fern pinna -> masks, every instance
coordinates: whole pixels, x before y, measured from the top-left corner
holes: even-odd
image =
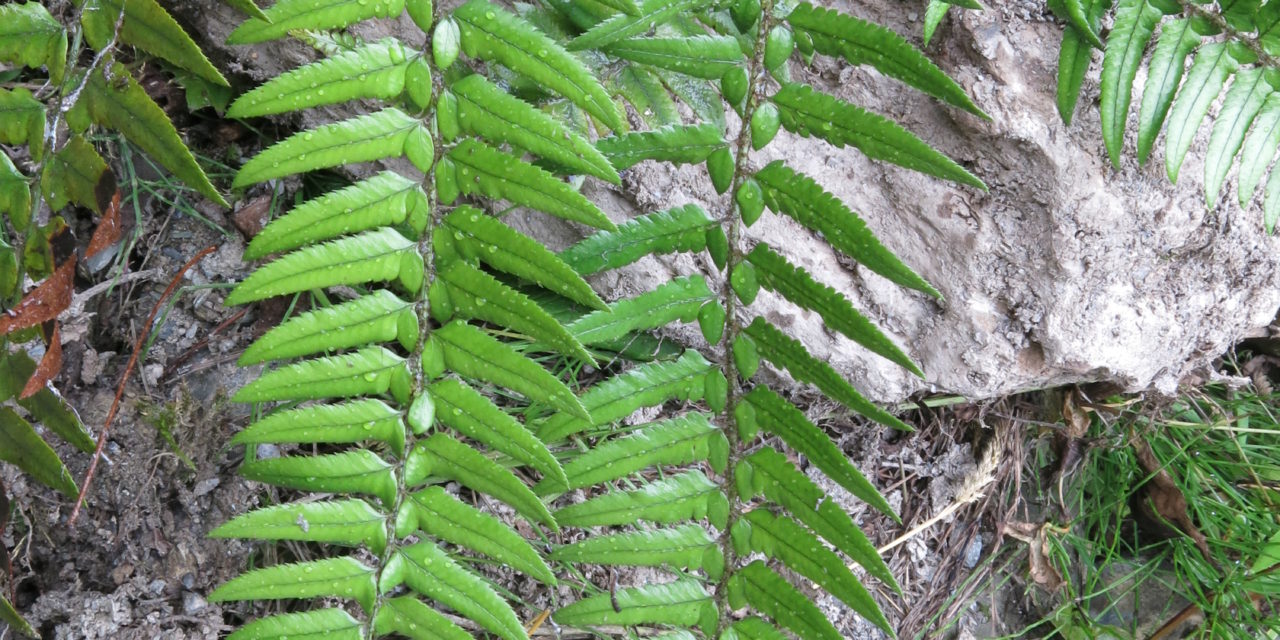
[[[976,188],[983,183],[901,127],[876,114],[791,79],[787,62],[797,48],[806,59],[820,53],[867,65],[954,106],[983,115],[957,85],[901,37],[877,25],[804,3],[740,2],[645,2],[635,7],[624,0],[610,4],[549,2],[574,24],[570,50],[597,49],[605,54],[603,74],[668,71],[708,81],[743,124],[737,129],[721,129],[724,118],[605,137],[596,144],[621,170],[643,160],[706,164],[711,184],[729,197],[719,221],[691,205],[654,213],[591,236],[560,255],[584,275],[617,268],[650,253],[706,250],[719,270],[711,283],[695,273],[574,319],[567,328],[589,347],[678,320],[699,323],[709,351],[689,350],[674,361],[645,363],[592,387],[580,396],[592,420],[561,413],[538,421],[538,437],[553,446],[572,440],[580,447],[563,455],[567,485],[546,477],[534,488],[541,496],[571,495],[554,515],[561,526],[600,528],[581,541],[556,547],[550,556],[560,562],[668,568],[673,578],[620,588],[588,587],[586,596],[554,612],[553,621],[571,627],[671,627],[671,637],[750,638],[838,638],[842,635],[795,581],[804,578],[891,634],[890,625],[849,563],[893,590],[898,585],[864,533],[784,451],[784,445],[859,499],[892,516],[888,503],[803,412],[756,377],[763,360],[864,416],[899,429],[907,425],[862,397],[848,382],[781,330],[751,312],[760,288],[821,316],[830,328],[918,374],[910,358],[842,296],[746,230],[768,209],[822,235],[834,248],[900,285],[937,297],[937,292],[877,241],[860,219],[821,185],[779,160],[760,168],[751,157],[783,129]],[[702,403],[638,426],[615,426],[638,409],[701,399]],[[672,98],[690,102],[686,96],[668,86]]]
[[[578,339],[513,283],[534,283],[589,309],[607,308],[580,276],[555,254],[478,208],[454,202],[462,195],[498,199],[611,231],[615,227],[597,207],[552,173],[523,159],[526,151],[570,170],[617,183],[617,171],[580,134],[465,68],[457,59],[500,65],[571,101],[604,127],[621,128],[624,121],[606,92],[581,62],[524,20],[501,7],[475,0],[445,15],[427,0],[316,3],[311,0],[282,0],[232,33],[232,42],[252,43],[304,30],[314,33],[405,11],[430,35],[428,52],[393,39],[373,42],[331,38],[331,56],[278,77],[237,99],[228,112],[235,117],[261,116],[358,99],[376,101],[380,110],[306,131],[273,145],[243,165],[234,183],[238,188],[315,169],[407,157],[405,172],[385,171],[300,205],[265,228],[247,248],[246,258],[283,254],[258,269],[228,296],[228,305],[343,286],[340,302],[313,292],[310,307],[260,338],[243,354],[243,365],[301,359],[272,368],[237,393],[237,401],[282,404],[235,436],[234,442],[251,446],[242,474],[277,486],[335,495],[256,509],[220,526],[212,535],[267,540],[301,540],[353,548],[318,559],[257,569],[225,583],[210,596],[215,601],[320,597],[330,607],[270,616],[245,624],[232,637],[463,638],[479,631],[509,640],[527,638],[520,616],[492,582],[471,567],[477,554],[552,586],[558,581],[537,548],[509,524],[444,488],[453,483],[502,503],[544,536],[558,529],[555,520],[515,466],[560,483],[566,476],[555,455],[510,413],[494,403],[491,388],[501,387],[559,413],[587,420],[589,413],[566,384],[494,334],[519,334],[569,358],[593,361]],[[257,459],[254,446],[267,443],[315,447],[311,452]],[[442,604],[460,617],[449,618],[435,607]]]
[[[336,2],[317,12],[312,1],[283,0],[231,36],[245,43],[407,11],[431,34],[429,55],[398,41],[338,41],[330,57],[271,81],[233,104],[232,115],[257,116],[365,97],[390,107],[299,134],[252,158],[236,180],[240,186],[324,167],[404,156],[426,176],[384,172],[299,206],[264,230],[248,247],[247,258],[287,252],[246,279],[227,299],[232,304],[344,285],[358,295],[336,305],[312,294],[314,308],[285,322],[246,350],[244,363],[307,357],[271,370],[239,392],[240,401],[289,403],[243,430],[234,442],[323,446],[322,453],[247,461],[244,475],[285,487],[342,495],[258,509],[219,527],[216,536],[313,541],[362,549],[324,559],[253,570],[216,590],[213,600],[334,597],[360,605],[276,615],[247,624],[234,637],[461,637],[472,631],[517,639],[527,634],[513,608],[467,564],[479,553],[548,584],[586,564],[666,567],[679,573],[672,581],[613,589],[574,580],[583,597],[554,611],[558,625],[668,627],[679,637],[834,637],[840,633],[790,579],[803,576],[888,631],[889,624],[847,563],[851,559],[892,589],[895,580],[852,519],[778,448],[785,444],[850,492],[891,515],[888,504],[821,430],[779,394],[752,381],[763,359],[863,415],[900,429],[907,426],[870,402],[799,343],[749,310],[761,286],[822,317],[833,329],[919,374],[911,360],[844,298],[745,230],[768,209],[822,235],[835,248],[902,286],[938,294],[875,239],[856,215],[813,180],[778,161],[757,170],[749,155],[768,144],[780,128],[981,189],[982,182],[892,121],[788,79],[787,63],[796,48],[871,66],[935,97],[980,115],[961,89],[904,40],[877,25],[805,4],[554,0],[516,15],[481,0],[473,0],[444,17],[424,3]],[[705,164],[716,191],[733,194],[721,220],[692,204],[652,213],[616,226],[559,175],[579,174],[619,184],[619,172],[643,161]],[[648,254],[706,250],[720,272],[685,275],[635,297],[605,305],[581,277],[628,265]],[[462,196],[504,201],[602,229],[557,255],[472,204],[453,204]],[[598,535],[542,553],[503,521],[448,493],[447,480],[498,500],[544,534],[562,527],[604,527]],[[527,354],[540,351],[590,365],[601,352],[646,360],[575,394]],[[636,349],[652,331],[677,321],[699,323],[709,350]],[[499,387],[529,400],[527,427],[491,399]],[[637,426],[619,426],[636,412],[676,402],[692,408]],[[620,97],[650,129],[629,132],[614,96]],[[540,478],[530,486],[510,470],[519,467]],[[746,124],[730,132],[726,104]],[[475,64],[455,64],[460,51]]]
[[[1262,183],[1263,221],[1269,233],[1280,218],[1280,171],[1267,172],[1280,147],[1280,3],[1275,0],[1121,0],[1114,5],[1114,26],[1104,38],[1099,25],[1112,5],[1111,0],[1057,0],[1049,5],[1070,24],[1063,34],[1059,63],[1058,106],[1062,118],[1069,124],[1095,48],[1103,50],[1099,107],[1103,138],[1113,165],[1119,167],[1134,87],[1143,64],[1147,69],[1138,109],[1137,158],[1146,163],[1162,130],[1165,134],[1165,170],[1170,181],[1177,181],[1181,167],[1211,107],[1221,98],[1205,151],[1204,193],[1208,207],[1215,207],[1237,156],[1239,160],[1237,195],[1241,208],[1250,205]]]

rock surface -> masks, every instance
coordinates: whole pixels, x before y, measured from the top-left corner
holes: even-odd
[[[883,242],[934,284],[946,297],[941,303],[897,287],[843,259],[784,218],[766,215],[749,233],[781,247],[797,263],[849,296],[916,358],[928,375],[923,382],[824,329],[818,316],[763,298],[763,313],[853,379],[873,399],[895,402],[923,389],[979,398],[1080,381],[1112,381],[1130,390],[1152,389],[1167,393],[1238,340],[1270,324],[1280,303],[1280,244],[1263,234],[1258,203],[1241,211],[1230,188],[1216,210],[1206,210],[1199,181],[1206,126],[1175,187],[1164,179],[1162,162],[1140,168],[1130,155],[1118,172],[1109,166],[1098,131],[1096,60],[1072,126],[1064,126],[1054,107],[1055,68],[1061,29],[1036,1],[1014,0],[980,12],[954,11],[927,52],[964,86],[991,117],[989,122],[937,103],[869,70],[827,59],[808,69],[793,66],[795,76],[896,120],[970,169],[991,187],[987,194],[873,162],[853,150],[783,135],[759,159],[787,158],[861,213]],[[725,201],[714,196],[701,166],[677,171],[643,164],[626,174],[627,196],[596,183],[587,188],[616,220],[693,201],[718,212]],[[291,43],[228,48],[220,42],[240,18],[221,3],[193,0],[178,10],[194,32],[210,37],[203,45],[235,71],[259,80],[310,59],[306,49]],[[610,298],[645,290],[692,266],[690,257],[648,261],[598,280]],[[868,3],[834,2],[838,9],[887,25],[918,42],[921,24],[896,1],[874,0]],[[581,232],[529,216],[523,223],[554,246],[568,244]],[[404,20],[366,28],[365,37],[418,32]],[[332,119],[341,108],[306,116],[308,121]]]

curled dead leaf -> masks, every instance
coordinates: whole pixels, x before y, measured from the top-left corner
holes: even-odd
[[[69,306],[72,300],[75,265],[75,259],[68,259],[51,275],[33,289],[16,306],[0,316],[0,336],[54,319]]]
[[[44,354],[34,373],[28,380],[19,395],[19,399],[26,399],[41,391],[60,371],[62,366],[62,346],[59,325],[55,322]]]
[[[120,191],[115,191],[111,197],[85,251],[85,257],[90,258],[117,242],[121,235],[121,217],[120,213],[121,195]]]

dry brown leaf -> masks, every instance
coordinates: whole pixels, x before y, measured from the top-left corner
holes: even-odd
[[[248,240],[256,236],[266,225],[272,199],[271,195],[265,195],[253,199],[232,214],[232,221],[234,225],[242,234]]]
[[[117,190],[110,198],[109,203],[95,230],[85,251],[85,257],[89,258],[116,243],[121,235],[121,218],[120,213],[121,193]]]
[[[1147,441],[1139,437],[1130,441],[1140,467],[1149,475],[1150,479],[1141,484],[1130,497],[1130,505],[1141,532],[1160,540],[1172,539],[1182,534],[1189,536],[1209,563],[1217,567],[1207,545],[1207,540],[1190,518],[1186,499],[1171,475],[1159,462]]]
[[[68,259],[49,277],[34,288],[14,307],[0,316],[0,336],[54,319],[69,306],[72,300],[75,265],[75,259]]]
[[[45,388],[46,384],[54,378],[60,372],[62,364],[62,349],[59,325],[55,321],[45,352],[33,374],[19,394],[20,399],[29,398]]]
[[[1057,591],[1063,585],[1063,578],[1053,566],[1045,550],[1048,531],[1050,527],[1049,523],[1038,524],[1015,521],[1004,523],[1004,533],[1027,544],[1029,548],[1029,573],[1033,582],[1051,592]]]

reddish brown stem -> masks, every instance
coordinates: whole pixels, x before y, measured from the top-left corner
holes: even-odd
[[[209,246],[198,253],[179,269],[154,306],[136,343],[123,375],[118,385],[114,399],[106,418],[87,472],[67,526],[74,526],[95,474],[96,468],[109,434],[109,430],[118,409],[128,381],[136,365],[140,353],[151,330],[152,324],[163,305],[180,283],[184,274],[202,259],[216,250],[217,246]]]

